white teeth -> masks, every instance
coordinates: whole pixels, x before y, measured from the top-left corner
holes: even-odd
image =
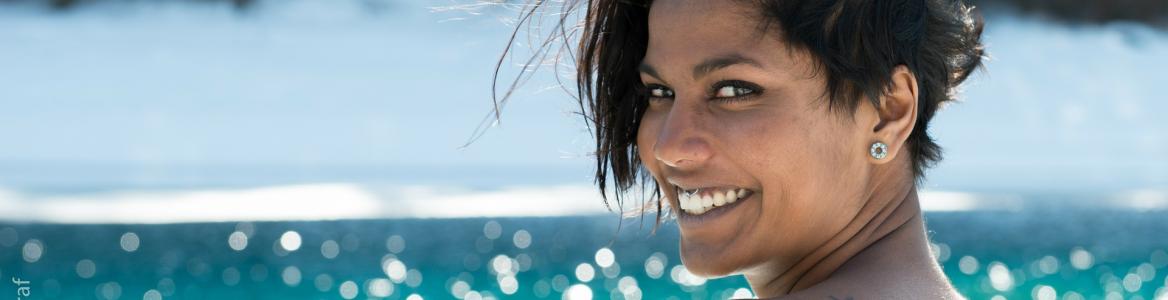
[[[701,207],[696,207],[690,210],[691,215],[692,214],[696,214],[695,215],[701,214],[705,212],[705,209]]]
[[[678,189],[678,200],[679,208],[683,211],[693,215],[700,215],[714,208],[734,203],[741,197],[748,196],[749,191],[745,189],[733,189],[722,192],[715,191],[702,196],[700,190],[691,193]]]
[[[722,206],[726,204],[726,197],[724,193],[719,193],[715,192],[713,198],[713,205],[718,206]]]
[[[692,196],[690,193],[683,191],[679,189],[678,194],[679,205],[681,209],[688,212],[693,209],[695,205],[693,205],[692,200]]]

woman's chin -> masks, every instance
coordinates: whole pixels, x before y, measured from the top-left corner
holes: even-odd
[[[740,257],[737,257],[722,249],[713,249],[700,245],[688,245],[683,237],[681,244],[680,252],[682,263],[690,273],[708,278],[716,278],[732,275],[741,268],[738,265]]]

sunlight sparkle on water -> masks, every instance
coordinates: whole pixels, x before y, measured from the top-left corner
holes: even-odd
[[[511,275],[515,274],[518,268],[518,266],[514,263],[512,259],[505,255],[500,254],[495,257],[491,260],[492,270],[495,273],[500,276]]]
[[[1057,296],[1057,291],[1053,287],[1045,285],[1037,285],[1032,291],[1031,298],[1037,300],[1056,300]]]
[[[24,245],[22,249],[22,255],[24,260],[29,263],[35,263],[41,258],[45,251],[45,247],[41,241],[37,239],[29,239]]]
[[[486,222],[483,229],[484,236],[489,239],[493,240],[499,238],[502,233],[502,229],[501,224],[493,220]]]
[[[1038,270],[1047,275],[1049,275],[1057,273],[1060,267],[1060,263],[1058,259],[1052,256],[1047,255],[1042,258],[1037,262]]]
[[[959,261],[958,266],[960,271],[965,274],[971,275],[977,272],[979,268],[979,264],[978,260],[974,257],[970,256],[963,256]]]
[[[455,298],[462,299],[470,292],[470,288],[469,284],[463,281],[459,280],[450,286],[450,292]]]
[[[346,281],[341,284],[339,288],[339,292],[342,298],[347,299],[355,299],[359,291],[356,283],[352,281]]]
[[[595,274],[595,270],[590,264],[586,263],[582,263],[576,267],[575,271],[575,275],[578,280],[582,282],[589,282],[594,278]]]
[[[995,261],[990,263],[987,268],[992,287],[997,290],[1004,292],[1010,290],[1014,285],[1014,279],[1008,267],[1003,263]]]
[[[127,232],[121,236],[119,243],[122,249],[127,252],[132,252],[137,251],[140,245],[140,240],[137,234],[132,232]]]
[[[526,230],[521,229],[515,232],[513,236],[513,243],[516,247],[520,249],[524,249],[528,248],[531,244],[532,240],[530,233]]]
[[[1077,269],[1082,270],[1086,270],[1091,268],[1094,263],[1094,259],[1093,255],[1089,252],[1080,247],[1076,247],[1071,250],[1070,257],[1070,261],[1072,266]]]
[[[319,274],[314,280],[314,285],[319,291],[324,292],[329,291],[332,287],[333,283],[333,279],[330,275],[326,274]]]
[[[367,292],[370,296],[375,297],[382,297],[380,298],[388,297],[392,294],[394,290],[394,286],[392,282],[388,279],[384,278],[376,278],[368,281],[367,286]]]
[[[298,286],[301,280],[301,273],[299,269],[295,266],[288,266],[282,271],[281,276],[282,279],[285,284],[291,287],[295,287]]]
[[[75,267],[77,275],[81,278],[88,279],[94,276],[96,272],[96,265],[93,260],[87,259],[83,259],[78,262]]]
[[[648,276],[653,279],[659,279],[663,274],[668,261],[666,256],[660,252],[654,252],[650,257],[646,259],[645,266],[645,271]]]
[[[323,257],[327,259],[335,259],[338,255],[340,251],[340,247],[338,243],[332,240],[327,240],[322,243],[320,250]]]
[[[610,266],[614,263],[615,256],[613,252],[609,248],[605,247],[606,248],[600,248],[595,254],[595,258],[596,264],[602,268],[606,268]]]
[[[417,288],[422,282],[423,278],[421,272],[415,269],[411,269],[407,271],[405,282],[406,285],[412,288]]]
[[[745,288],[737,288],[739,289],[735,290],[731,298],[737,299],[741,299],[754,298],[753,294],[749,289]]]
[[[501,290],[504,294],[509,295],[515,294],[519,288],[519,284],[517,280],[514,276],[509,275],[499,276],[498,282]]]
[[[280,246],[285,250],[289,252],[295,251],[299,249],[302,243],[301,236],[295,231],[287,231],[281,236],[280,241]]]
[[[563,299],[568,300],[588,300],[593,299],[593,293],[591,289],[587,285],[581,284],[576,284],[569,287],[563,296]]]
[[[386,258],[382,264],[383,270],[388,277],[395,283],[400,283],[404,281],[406,277],[407,273],[407,269],[404,263],[399,260],[395,258]]]
[[[1139,291],[1142,286],[1143,280],[1137,274],[1131,273],[1127,273],[1124,277],[1122,282],[1125,289],[1129,292],[1134,292]]]
[[[236,251],[242,251],[247,247],[248,243],[248,236],[243,232],[239,231],[235,231],[229,235],[228,240],[228,244],[230,248]]]
[[[161,293],[157,290],[151,289],[144,293],[143,298],[143,300],[160,300],[163,298],[162,297]]]
[[[240,282],[241,276],[240,272],[236,268],[232,267],[228,267],[221,273],[223,283],[228,286],[235,286]]]
[[[687,286],[699,286],[704,285],[707,281],[707,279],[703,277],[695,275],[690,272],[682,265],[677,265],[672,268],[670,272],[671,279],[675,282]]]
[[[391,253],[396,254],[400,253],[404,250],[406,245],[404,238],[398,235],[393,235],[388,238],[386,244],[387,250]]]
[[[617,288],[623,295],[626,300],[636,299],[640,299],[642,296],[642,292],[635,278],[630,276],[624,276],[618,281]]]
[[[620,264],[616,263],[614,263],[606,267],[602,268],[601,271],[605,278],[616,278],[620,273],[621,267],[620,269]]]

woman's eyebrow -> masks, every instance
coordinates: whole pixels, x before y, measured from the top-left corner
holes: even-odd
[[[761,64],[754,60],[737,53],[722,55],[709,58],[694,67],[692,77],[696,80],[716,70],[738,64],[745,64],[760,68],[762,68]],[[650,65],[643,62],[637,67],[641,73],[644,73],[660,80],[660,74]]]
[[[638,69],[642,73],[644,73],[653,77],[659,80],[663,80],[660,77],[660,76],[656,70],[651,66],[643,62],[639,65]]]
[[[761,64],[754,60],[737,53],[732,53],[730,54],[717,56],[707,59],[694,67],[692,76],[694,80],[696,80],[716,70],[738,64],[747,64],[758,68],[762,68]]]

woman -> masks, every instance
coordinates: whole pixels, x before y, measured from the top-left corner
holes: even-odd
[[[641,184],[655,185],[657,208],[676,216],[681,235],[680,252],[684,265],[695,274],[714,277],[742,274],[759,298],[828,299],[960,299],[930,254],[916,190],[926,168],[940,159],[940,149],[926,130],[939,105],[955,99],[955,89],[982,63],[981,24],[961,2],[925,0],[655,0],[589,0],[576,60],[580,103],[597,136],[597,182],[603,194],[611,179],[619,193]]]

